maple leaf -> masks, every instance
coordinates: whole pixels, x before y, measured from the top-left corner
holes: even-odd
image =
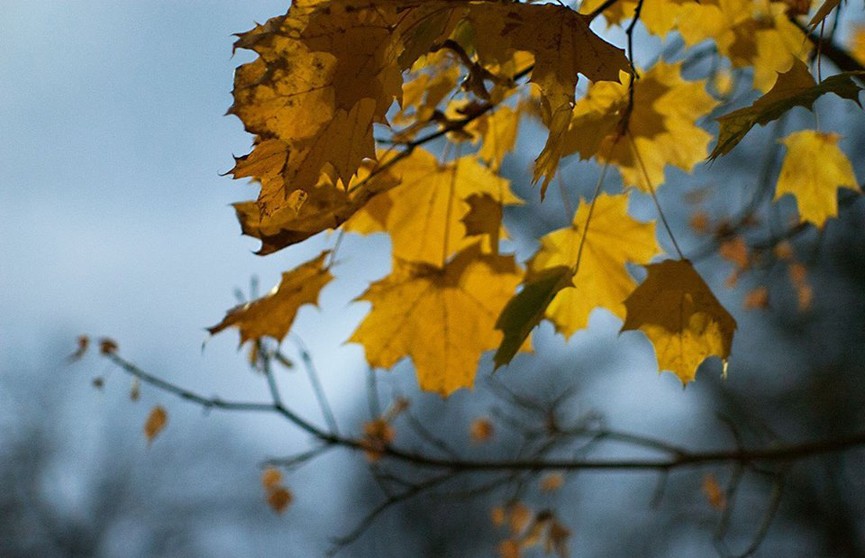
[[[334,184],[324,175],[315,188],[307,193],[300,190],[293,191],[304,194],[297,201],[269,214],[262,212],[259,203],[248,201],[233,204],[243,234],[261,240],[261,246],[256,254],[267,255],[302,241],[325,230],[337,228],[363,207],[375,196],[400,184],[399,180],[389,171],[383,171],[368,161],[351,180],[347,189],[341,182]]]
[[[279,174],[260,181],[263,186],[258,201],[263,212],[271,213],[285,207],[288,195],[294,190],[312,191],[323,172],[333,179],[348,182],[365,158],[375,159],[373,123],[385,123],[387,110],[401,95],[402,73],[442,35],[447,36],[458,19],[438,19],[432,6],[421,3],[368,2],[360,0],[344,0],[339,2],[293,2],[287,13],[240,35],[235,47],[253,50],[259,55],[257,59],[238,68],[235,76],[234,103],[229,110],[243,121],[246,130],[265,140],[279,140],[283,151]]]
[[[168,421],[168,416],[166,410],[161,406],[157,405],[151,409],[144,426],[144,431],[149,445],[155,438],[165,427]]]
[[[527,277],[531,279],[544,270],[562,266],[575,270],[572,287],[565,286],[554,297],[546,310],[546,317],[552,321],[558,331],[567,337],[588,325],[589,316],[593,309],[601,307],[620,317],[625,318],[624,300],[637,285],[625,266],[629,263],[646,264],[661,251],[655,237],[655,223],[643,223],[633,219],[627,213],[628,196],[600,194],[595,200],[593,211],[590,203],[581,202],[570,227],[554,231],[541,238],[541,247],[528,263]]]
[[[535,63],[530,80],[540,87],[542,95],[542,117],[549,130],[547,142],[536,161],[533,179],[535,183],[543,177],[541,192],[542,196],[559,165],[561,136],[566,132],[574,100],[578,74],[582,74],[593,81],[619,81],[619,71],[628,71],[629,65],[623,51],[606,42],[591,31],[587,17],[565,7],[551,4],[536,5],[526,4],[472,4],[467,18],[475,31],[474,44],[482,63],[495,63],[504,61],[516,50],[528,51],[535,57]]]
[[[229,311],[220,323],[207,329],[213,335],[229,327],[237,327],[240,331],[240,344],[267,336],[280,341],[288,332],[300,307],[305,304],[316,304],[321,289],[333,279],[329,269],[323,266],[326,257],[331,251],[324,251],[317,257],[300,265],[293,270],[283,273],[281,281],[270,293],[256,300],[237,306]]]
[[[654,347],[660,370],[671,370],[685,384],[695,379],[698,366],[709,356],[719,356],[725,363],[730,353],[736,322],[717,300],[709,288],[688,260],[667,260],[659,263],[647,265],[648,276],[624,302],[628,314],[621,331],[639,329],[646,335]]]
[[[469,218],[473,233],[468,231],[464,220],[472,208],[468,200],[473,196],[488,196],[499,205],[521,203],[520,199],[512,194],[507,180],[498,176],[481,164],[473,154],[448,163],[440,163],[434,155],[418,147],[409,156],[391,167],[390,172],[401,179],[400,186],[376,197],[352,220],[346,224],[346,231],[369,232],[376,230],[385,230],[391,235],[393,256],[402,260],[427,263],[440,266],[453,254],[476,242],[470,235],[478,233],[477,211]],[[488,221],[496,215],[487,211],[483,225],[483,232],[500,229],[502,223]]]
[[[634,84],[634,104],[628,117],[627,130],[632,142],[622,138],[621,121],[629,102],[628,85],[605,82],[593,84],[574,108],[569,130],[563,138],[563,154],[579,153],[583,160],[595,156],[600,160],[611,162],[620,170],[624,183],[648,191],[664,182],[665,167],[670,164],[688,172],[705,157],[712,136],[694,123],[709,113],[718,103],[705,91],[705,81],[687,82],[680,77],[681,63],[667,63],[660,60]]]
[[[359,299],[370,302],[373,308],[348,341],[363,344],[370,366],[389,368],[408,355],[415,365],[421,389],[436,392],[445,396],[460,388],[472,386],[481,354],[499,344],[502,335],[492,327],[520,280],[520,273],[512,257],[482,254],[478,245],[472,245],[459,253],[442,268],[426,264],[395,259],[392,274],[372,284]]]
[[[827,93],[833,93],[842,98],[851,100],[859,104],[858,98],[861,88],[852,81],[851,76],[859,74],[855,72],[847,72],[829,77],[817,85],[805,63],[797,60],[789,70],[779,75],[777,81],[770,91],[755,101],[751,106],[739,109],[718,118],[720,125],[717,144],[708,159],[714,159],[731,151],[755,125],[764,125],[779,118],[793,108],[798,106],[812,110],[814,102],[821,96]]]
[[[860,191],[851,163],[837,145],[840,138],[839,134],[818,132],[811,129],[795,132],[780,140],[787,149],[776,188],[775,201],[787,193],[795,195],[801,220],[814,223],[817,227],[821,227],[829,217],[837,216],[837,188],[842,187]]]

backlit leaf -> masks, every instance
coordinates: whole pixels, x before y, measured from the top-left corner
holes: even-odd
[[[240,344],[266,336],[280,341],[288,332],[300,307],[305,304],[316,304],[321,289],[330,282],[333,277],[328,268],[323,267],[324,261],[330,251],[324,251],[316,258],[304,263],[290,271],[283,273],[281,282],[270,293],[258,299],[238,306],[230,310],[222,321],[207,330],[213,335],[229,327],[237,327],[240,332]]]
[[[537,183],[543,176],[542,195],[556,171],[561,153],[560,141],[569,124],[569,115],[573,106],[578,73],[594,81],[619,81],[619,71],[628,71],[629,66],[623,51],[606,42],[591,31],[586,17],[566,7],[552,4],[535,5],[516,3],[485,3],[473,6],[468,17],[475,31],[475,46],[482,62],[503,62],[515,50],[529,51],[536,59],[530,80],[540,87],[542,96],[542,117],[549,130],[547,142],[536,162],[533,180]]]
[[[783,162],[775,193],[776,200],[785,194],[793,194],[796,198],[801,221],[810,221],[820,228],[829,217],[838,216],[837,189],[843,187],[859,191],[859,187],[851,163],[837,145],[840,138],[838,134],[820,132],[812,130],[804,130],[790,134],[780,141],[788,148]]]
[[[498,176],[479,162],[473,154],[449,163],[440,163],[434,155],[425,150],[418,148],[407,158],[394,165],[389,171],[401,180],[400,186],[376,197],[358,214],[358,219],[363,219],[363,232],[369,232],[373,221],[381,223],[381,230],[387,230],[393,241],[393,256],[402,260],[427,263],[440,266],[453,254],[476,242],[467,229],[465,219],[471,208],[468,201],[472,196],[485,195],[500,205],[520,203],[519,199],[511,193],[508,181]],[[346,230],[357,230],[351,221]],[[492,224],[487,223],[484,230],[488,231]]]
[[[161,406],[158,405],[153,407],[148,416],[144,426],[144,432],[150,444],[158,434],[164,429],[168,421],[167,411]]]
[[[629,94],[627,85],[607,82],[593,84],[574,108],[569,129],[563,138],[563,154],[579,153],[582,159],[596,157],[601,161],[609,161],[619,169],[626,185],[634,185],[646,191],[663,184],[665,176],[665,168],[671,164],[687,172],[705,158],[711,135],[694,123],[709,113],[718,104],[705,90],[705,81],[686,81],[681,78],[681,64],[659,61],[637,81],[634,87],[634,104],[628,120],[628,131],[633,141],[621,137],[621,119],[628,105]],[[642,166],[635,156],[635,148],[639,153]],[[651,184],[647,184],[643,164]]]
[[[579,256],[579,267],[573,277],[573,286],[564,285],[546,309],[546,317],[552,321],[558,331],[567,337],[588,325],[590,313],[596,308],[604,308],[620,318],[625,318],[624,301],[637,285],[627,269],[626,263],[645,264],[662,251],[656,241],[654,223],[642,223],[630,217],[627,212],[628,196],[600,194],[596,199],[581,250],[580,245],[592,205],[588,202],[581,202],[571,226],[550,233],[541,238],[541,247],[528,264],[530,280],[545,270],[561,266],[573,269]]]
[[[627,315],[622,331],[639,329],[646,335],[654,347],[660,371],[669,370],[676,374],[685,385],[694,379],[699,365],[709,356],[716,356],[726,361],[730,353],[736,322],[718,301],[688,260],[669,260],[647,266],[648,276],[625,301]]]
[[[389,368],[405,357],[410,357],[416,368],[420,388],[446,396],[459,388],[472,386],[481,354],[499,345],[502,334],[493,328],[497,317],[520,281],[520,273],[512,257],[483,255],[476,244],[462,251],[442,268],[426,264],[395,260],[392,274],[370,286],[360,299],[371,303],[373,308],[349,340],[364,345],[367,360],[371,366]]]

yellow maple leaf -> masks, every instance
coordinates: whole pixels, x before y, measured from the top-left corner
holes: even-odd
[[[580,246],[591,204],[586,202],[580,204],[571,226],[550,233],[541,238],[541,247],[528,264],[528,278],[555,266],[575,267],[579,256],[579,267],[572,279],[573,285],[559,291],[547,308],[545,316],[554,323],[557,330],[567,337],[588,325],[589,316],[593,309],[601,307],[620,317],[625,318],[624,300],[637,285],[625,266],[629,263],[647,264],[661,250],[656,240],[654,223],[643,223],[635,220],[627,214],[628,195],[598,194],[581,250]]]
[[[393,256],[399,259],[441,266],[450,256],[477,241],[466,228],[465,218],[471,209],[468,199],[475,195],[486,195],[499,205],[520,203],[520,199],[512,194],[508,182],[480,163],[473,154],[448,163],[440,163],[432,153],[417,147],[410,156],[391,167],[390,172],[401,179],[401,185],[376,197],[347,224],[345,229],[357,232],[370,232],[376,230],[376,222],[391,235]]]
[[[638,79],[634,87],[634,105],[628,120],[628,131],[633,142],[621,137],[620,122],[628,103],[628,85],[606,82],[592,84],[584,98],[577,102],[573,112],[569,130],[563,138],[563,154],[579,153],[583,160],[595,156],[602,161],[609,161],[619,169],[625,184],[636,186],[646,191],[663,183],[666,165],[673,165],[685,171],[691,171],[695,165],[706,157],[708,145],[712,136],[697,125],[696,121],[709,113],[718,104],[705,90],[705,81],[686,81],[681,78],[681,63],[668,63],[660,61]],[[636,158],[635,151],[639,153],[640,161]]]
[[[685,384],[695,379],[698,366],[709,356],[719,356],[725,363],[730,353],[736,322],[718,301],[688,260],[669,260],[647,266],[648,276],[624,302],[628,314],[621,331],[639,329],[646,335],[654,347],[660,371],[671,370]]]
[[[408,355],[413,360],[421,389],[446,396],[459,388],[472,387],[481,353],[496,347],[501,340],[501,332],[494,330],[496,319],[519,282],[521,275],[512,257],[483,255],[477,245],[472,245],[458,254],[442,268],[395,259],[392,274],[370,286],[360,299],[371,303],[373,308],[348,341],[364,345],[367,360],[371,366],[389,368]]]
[[[280,341],[288,332],[300,307],[305,304],[316,304],[321,289],[331,281],[333,277],[328,268],[323,267],[324,261],[330,251],[324,251],[316,258],[304,263],[290,271],[283,273],[281,282],[268,294],[256,300],[237,306],[229,311],[220,323],[207,329],[212,335],[232,326],[237,327],[240,331],[240,344],[266,336]]]
[[[826,220],[837,215],[837,188],[844,187],[859,191],[859,187],[850,161],[837,145],[841,136],[833,133],[824,133],[813,130],[795,132],[780,140],[787,149],[776,187],[775,201],[787,193],[795,195],[801,220],[812,222],[818,227],[822,227]]]

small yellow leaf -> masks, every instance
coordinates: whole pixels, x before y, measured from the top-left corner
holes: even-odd
[[[767,308],[769,305],[769,292],[766,286],[760,286],[748,292],[744,298],[743,305],[746,310],[761,309]]]
[[[559,490],[564,484],[564,475],[560,473],[549,473],[542,478],[540,482],[540,489],[544,492],[553,492]]]
[[[281,283],[264,297],[238,306],[230,310],[222,321],[207,330],[213,335],[231,326],[237,327],[240,331],[240,344],[268,336],[280,341],[287,334],[300,307],[305,304],[316,304],[320,291],[333,278],[328,269],[323,267],[324,261],[330,251],[324,251],[316,258],[307,262],[288,272],[283,273]]]
[[[262,472],[261,479],[262,485],[267,491],[280,485],[282,481],[282,474],[280,470],[274,467],[268,467]]]
[[[724,491],[718,482],[714,474],[708,473],[703,477],[702,488],[703,493],[711,506],[717,510],[722,511],[726,508],[727,503]]]
[[[669,260],[646,266],[648,273],[647,279],[626,299],[627,317],[621,331],[641,329],[654,346],[660,371],[669,370],[676,374],[685,385],[694,379],[699,365],[710,356],[717,356],[725,361],[729,356],[736,322],[717,300],[709,288],[688,260]]]
[[[472,208],[468,200],[475,196],[488,196],[491,201],[500,205],[520,203],[520,199],[511,193],[509,181],[500,177],[485,166],[472,154],[448,163],[440,163],[434,154],[418,147],[405,159],[397,162],[390,171],[401,179],[401,185],[378,196],[354,217],[365,226],[364,231],[374,230],[370,222],[380,222],[392,238],[392,251],[395,258],[441,266],[454,254],[477,242],[465,228],[476,224],[475,215],[469,217],[469,224],[464,220]],[[491,211],[484,216],[483,230],[489,234],[497,226],[490,221],[495,217]],[[350,222],[348,230],[356,230]]]
[[[268,503],[273,510],[280,514],[284,512],[293,500],[293,494],[287,489],[283,487],[278,487],[268,491],[267,498]]]
[[[675,166],[687,172],[704,159],[712,136],[697,125],[696,121],[708,114],[718,103],[705,91],[705,81],[686,81],[681,76],[682,64],[659,61],[633,85],[633,108],[628,117],[628,132],[632,140],[623,137],[621,127],[622,116],[629,106],[630,90],[628,85],[610,82],[595,83],[590,86],[585,97],[577,102],[570,117],[570,127],[563,136],[562,144],[563,155],[578,153],[583,160],[595,157],[602,161],[608,161],[618,168],[626,185],[634,185],[647,192],[664,183],[666,166]],[[639,161],[634,152],[639,153]]]
[[[364,436],[362,441],[365,455],[370,462],[377,462],[381,457],[384,450],[392,443],[395,438],[396,432],[393,426],[384,418],[381,418],[366,422],[363,426]]]
[[[167,413],[162,406],[156,405],[150,412],[144,426],[144,432],[148,440],[150,444],[154,439],[166,426],[168,419]]]
[[[69,356],[67,360],[71,362],[76,361],[81,359],[87,351],[89,347],[90,341],[89,337],[85,335],[79,335],[77,339],[77,347],[75,351]]]
[[[737,235],[727,240],[723,241],[719,247],[719,254],[725,259],[733,263],[740,270],[747,268],[750,264],[749,248],[743,237]]]
[[[99,346],[101,355],[110,355],[116,353],[118,346],[117,342],[112,339],[106,337],[99,340]]]
[[[476,419],[471,423],[470,430],[471,440],[477,443],[481,443],[489,441],[494,434],[494,426],[488,417],[481,417]]]
[[[534,514],[531,509],[521,502],[515,502],[507,507],[509,526],[510,530],[513,535],[519,535],[524,532],[533,520],[534,518]]]
[[[519,542],[513,539],[507,539],[498,544],[497,551],[499,558],[521,558],[521,553]]]
[[[788,147],[776,188],[775,201],[788,192],[796,197],[801,222],[808,221],[821,228],[826,220],[837,215],[837,188],[844,187],[859,191],[859,187],[851,163],[837,145],[840,138],[839,134],[819,132],[812,130],[804,130],[791,134],[779,141]]]
[[[491,521],[495,527],[499,527],[505,523],[506,517],[506,513],[504,509],[500,506],[496,506],[491,509],[490,516]]]

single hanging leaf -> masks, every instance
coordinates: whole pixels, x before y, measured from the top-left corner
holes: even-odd
[[[777,200],[785,194],[793,194],[796,198],[801,222],[808,221],[821,228],[828,218],[838,216],[837,189],[843,187],[859,191],[860,189],[850,161],[837,145],[840,138],[839,134],[818,132],[811,129],[795,132],[780,140],[787,148],[777,185],[774,199]]]
[[[797,106],[812,110],[814,102],[821,96],[827,93],[833,93],[842,98],[851,100],[859,104],[858,96],[862,89],[852,80],[851,76],[860,74],[855,72],[847,72],[826,78],[818,86],[804,62],[796,60],[789,71],[780,74],[773,88],[750,106],[732,112],[717,119],[720,124],[717,144],[708,159],[714,159],[731,151],[757,123],[762,126],[779,118],[787,112]]]
[[[374,367],[390,368],[407,355],[413,360],[421,389],[445,396],[460,388],[472,386],[479,360],[483,352],[497,347],[501,340],[501,333],[493,329],[496,319],[519,282],[521,275],[512,257],[485,255],[474,244],[458,254],[442,268],[425,264],[395,260],[392,274],[372,284],[359,300],[371,302],[373,308],[348,341],[364,345],[367,361]]]
[[[551,302],[562,289],[572,286],[573,271],[567,266],[554,266],[533,274],[527,278],[521,291],[509,300],[496,322],[495,327],[503,332],[504,337],[494,356],[495,369],[508,364],[520,349],[535,326],[539,324]]]
[[[156,405],[150,412],[144,426],[144,432],[150,445],[158,434],[164,429],[167,424],[168,418],[166,410],[162,406]]]
[[[557,331],[568,337],[588,325],[590,313],[596,308],[604,308],[620,318],[625,318],[624,301],[637,285],[627,269],[627,263],[645,264],[662,251],[656,241],[654,222],[644,223],[631,218],[627,212],[628,194],[614,195],[600,194],[595,201],[580,259],[579,268],[573,278],[573,287],[564,286],[552,300],[546,310],[546,317],[552,321]],[[576,265],[586,221],[589,217],[591,202],[581,202],[571,226],[550,233],[541,238],[541,247],[528,264],[527,280],[537,277],[542,271],[560,266],[573,269]]]
[[[324,261],[331,251],[324,251],[316,258],[307,262],[288,272],[283,273],[281,283],[265,296],[250,302],[239,305],[229,311],[220,323],[208,329],[211,335],[233,326],[240,330],[240,345],[249,340],[256,340],[266,336],[281,341],[288,332],[300,307],[305,304],[317,304],[319,293],[333,278],[328,268],[323,267]]]
[[[627,316],[621,331],[640,329],[654,346],[660,371],[668,370],[677,375],[684,385],[695,379],[698,366],[707,358],[715,355],[725,361],[729,356],[736,324],[735,320],[722,306],[688,260],[669,260],[645,266],[648,272],[647,278],[624,302],[627,309]]]

